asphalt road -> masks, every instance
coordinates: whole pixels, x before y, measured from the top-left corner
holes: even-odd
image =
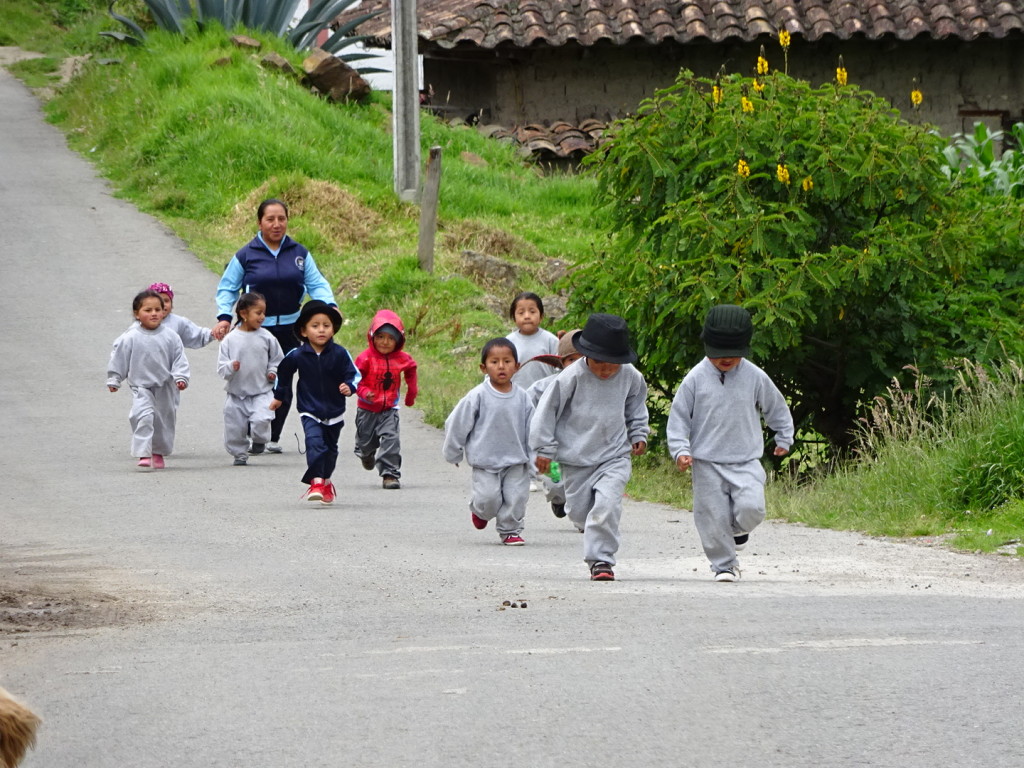
[[[21,84],[0,70],[0,209],[7,233],[0,255],[0,400],[3,404],[0,501],[0,644],[0,683],[30,703],[46,720],[28,768],[411,766],[894,766],[1024,766],[1020,745],[1024,642],[1024,567],[1017,561],[772,523],[755,531],[739,584],[712,583],[687,511],[627,501],[617,582],[589,583],[576,532],[552,516],[537,493],[531,497],[523,548],[502,548],[493,530],[475,531],[467,517],[468,470],[443,463],[440,433],[403,410],[404,488],[385,492],[345,449],[336,481],[342,496],[333,508],[300,502],[303,461],[294,448],[235,469],[221,444],[222,386],[215,374],[215,347],[189,352],[194,377],[180,408],[177,449],[163,472],[137,473],[128,454],[128,393],[108,394],[104,382],[111,341],[129,324],[131,296],[153,280],[174,285],[178,312],[199,322],[211,322],[216,277],[158,223],[117,199],[41,117],[37,102]]]

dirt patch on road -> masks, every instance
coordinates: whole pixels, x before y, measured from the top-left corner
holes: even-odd
[[[71,590],[66,588],[54,589],[35,586],[15,589],[5,586],[0,589],[0,635],[75,629],[86,629],[139,622],[148,616],[140,607],[110,594],[83,589]]]

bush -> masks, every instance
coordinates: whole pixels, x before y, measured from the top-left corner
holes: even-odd
[[[754,313],[754,358],[771,374],[790,401],[798,427],[824,435],[833,447],[847,447],[859,407],[884,389],[905,366],[915,363],[933,379],[943,381],[945,361],[961,355],[981,360],[1023,347],[1017,315],[1021,302],[1021,208],[1005,197],[993,198],[967,183],[953,189],[940,168],[945,141],[923,128],[903,122],[886,102],[855,86],[835,83],[817,88],[779,73],[749,78],[735,76],[701,79],[684,70],[675,84],[642,104],[636,117],[620,122],[602,153],[591,160],[599,182],[599,202],[613,220],[605,251],[584,258],[575,276],[571,310],[580,317],[593,308],[619,313],[628,320],[654,397],[656,423],[686,370],[703,356],[699,334],[706,311],[717,303],[739,303]]]

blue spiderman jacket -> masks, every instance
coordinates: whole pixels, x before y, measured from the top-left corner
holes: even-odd
[[[230,320],[240,292],[258,292],[265,297],[267,305],[265,327],[294,323],[298,316],[304,295],[336,305],[330,285],[320,272],[307,248],[285,235],[276,257],[268,248],[258,234],[230,260],[218,285],[216,296],[219,320]]]
[[[310,417],[322,423],[331,424],[340,421],[346,409],[346,397],[339,392],[339,386],[345,382],[354,394],[361,377],[348,351],[331,340],[318,355],[307,341],[286,354],[278,368],[274,397],[284,403],[290,403],[292,399],[292,377],[297,371],[299,378],[296,393],[296,407],[301,415]]]

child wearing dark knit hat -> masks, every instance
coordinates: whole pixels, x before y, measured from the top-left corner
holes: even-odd
[[[762,417],[774,434],[774,456],[786,455],[794,439],[794,424],[784,397],[765,372],[748,359],[753,327],[749,311],[734,305],[718,305],[709,310],[701,336],[707,356],[685,376],[672,403],[666,433],[669,450],[680,472],[692,469],[694,522],[716,581],[733,583],[741,577],[736,552],[745,548],[750,532],[765,519],[764,485],[767,478],[760,462],[764,449],[761,421]]]

